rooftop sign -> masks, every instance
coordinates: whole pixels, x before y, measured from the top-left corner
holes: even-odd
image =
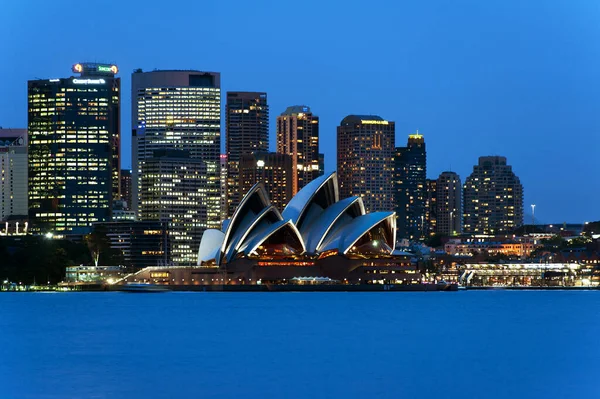
[[[100,73],[112,74],[114,75],[118,73],[118,68],[116,65],[108,64],[86,63],[78,63],[72,66],[72,72],[79,73],[93,72]]]
[[[73,83],[76,84],[105,84],[105,80],[103,79],[73,79]]]
[[[362,124],[373,124],[384,125],[388,125],[389,123],[388,121],[384,120],[361,120]]]

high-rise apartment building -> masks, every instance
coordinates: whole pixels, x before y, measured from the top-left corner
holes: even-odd
[[[425,226],[426,236],[430,236],[434,235],[437,231],[437,180],[433,179],[426,179],[425,211]]]
[[[240,190],[243,196],[258,182],[262,182],[265,186],[272,204],[282,211],[292,197],[291,182],[293,175],[292,161],[291,156],[286,154],[270,153],[255,153],[242,155],[240,162]]]
[[[141,210],[140,214],[142,221],[157,221],[167,223],[171,249],[171,263],[178,265],[192,265],[196,264],[198,249],[203,232],[207,229],[207,214],[210,206],[206,203],[207,165],[204,161],[196,158],[191,158],[189,152],[182,150],[155,150],[153,158],[145,158],[143,171],[141,178],[144,190],[144,199],[141,203]]]
[[[267,152],[269,148],[269,138],[268,134],[269,120],[269,108],[267,102],[267,94],[263,92],[227,92],[226,107],[226,133],[227,173],[228,178],[227,185],[228,216],[232,215],[242,196],[239,185],[239,163],[242,155],[258,152]]]
[[[342,120],[337,130],[337,166],[340,198],[355,196],[362,196],[367,212],[382,211],[389,211],[394,209],[394,195],[392,181],[394,169],[393,159],[395,143],[395,123],[373,115],[349,115]]]
[[[499,156],[481,156],[478,165],[474,166],[472,174],[467,178],[464,187],[464,194],[463,229],[465,233],[474,234],[494,234],[509,232],[523,224],[523,188],[518,177],[514,173],[511,166],[507,165],[507,157]]]
[[[406,238],[412,240],[423,238],[426,234],[425,211],[426,195],[426,148],[423,135],[417,133],[409,135],[406,147],[400,147],[396,148],[394,161],[395,175],[394,180],[398,235],[401,238]]]
[[[61,235],[84,234],[90,231],[92,223],[110,221],[112,201],[120,198],[120,79],[115,77],[118,70],[116,66],[92,63],[78,63],[71,70],[81,76],[65,78],[28,81],[28,162],[29,218],[32,232]]]
[[[27,129],[6,129],[0,128],[0,221],[6,221],[9,217],[15,217],[26,218],[28,213],[28,183],[27,174],[28,170],[27,141]]]
[[[126,202],[127,209],[131,209],[132,203],[132,181],[131,170],[127,169],[122,169],[121,172],[120,183],[121,189],[120,187],[121,193],[121,199]]]
[[[292,159],[292,167],[295,172],[291,182],[292,188],[292,194],[294,195],[308,183],[320,175],[319,168],[319,117],[313,114],[308,106],[301,105],[288,107],[277,119],[276,137],[277,143],[276,147],[277,153],[290,155]]]
[[[436,189],[436,201],[437,205],[436,218],[436,233],[446,235],[456,235],[462,233],[462,186],[460,176],[454,172],[446,171],[440,174],[437,180]]]
[[[154,152],[158,150],[184,150],[189,152],[189,158],[205,163],[205,179],[201,179],[200,195],[196,198],[206,210],[196,222],[201,226],[219,229],[221,220],[220,203],[221,196],[220,149],[220,127],[221,94],[219,73],[188,70],[158,70],[150,72],[136,70],[132,75],[132,123],[133,127],[132,148],[132,192],[133,210],[139,213],[142,220],[146,220],[141,211],[144,204],[154,186],[144,186],[144,182],[151,183],[151,179],[144,177],[146,159],[154,157]],[[180,214],[172,214],[173,219],[183,218],[187,212],[182,209]]]

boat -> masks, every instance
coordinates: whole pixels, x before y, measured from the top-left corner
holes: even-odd
[[[121,287],[121,291],[126,292],[150,293],[166,292],[170,290],[165,286],[148,283],[141,283],[131,282]]]

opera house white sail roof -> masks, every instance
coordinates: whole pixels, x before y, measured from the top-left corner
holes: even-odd
[[[263,184],[258,183],[245,195],[230,220],[223,222],[223,231],[210,229],[204,233],[198,252],[198,265],[212,265],[221,266],[240,258],[269,259],[292,259],[313,258],[338,254],[342,255],[353,254],[364,256],[371,254],[391,254],[395,244],[396,225],[394,212],[378,212],[366,214],[361,197],[351,197],[340,200],[336,172],[313,180],[297,193],[281,213],[272,205]]]

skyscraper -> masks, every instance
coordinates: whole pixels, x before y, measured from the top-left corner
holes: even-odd
[[[406,147],[397,147],[395,154],[395,176],[394,180],[398,235],[402,238],[407,238],[413,240],[424,237],[426,228],[425,223],[426,181],[426,146],[423,136],[417,132],[417,133],[409,135]]]
[[[507,165],[507,157],[499,156],[481,156],[478,165],[474,166],[472,174],[467,178],[464,187],[464,232],[472,234],[493,234],[509,232],[523,224],[523,188],[518,177],[514,173],[511,166]]]
[[[27,149],[27,129],[0,129],[0,221],[5,221],[10,217],[20,216],[22,218],[26,218],[28,213],[28,191],[27,166],[28,162]]]
[[[167,223],[169,239],[171,247],[171,262],[176,265],[192,265],[196,263],[198,250],[202,235],[207,227],[207,214],[209,207],[205,200],[205,190],[207,183],[207,163],[197,158],[191,158],[188,151],[180,150],[155,150],[153,158],[145,158],[143,172],[141,176],[144,193],[144,199],[141,203],[141,220],[146,221],[157,221]]]
[[[434,235],[437,231],[437,180],[433,179],[426,179],[426,188],[425,211],[425,235],[430,236]]]
[[[58,79],[34,80],[28,82],[29,219],[33,232],[61,235],[88,233],[92,223],[110,221],[112,201],[120,199],[120,81],[115,75],[119,69],[114,65],[81,63],[73,66],[72,71],[81,76]]]
[[[308,106],[300,105],[298,106],[289,106],[277,119],[276,139],[277,141],[277,153],[290,155],[292,158],[292,167],[295,172],[291,182],[292,188],[292,194],[294,195],[309,182],[319,176],[319,117],[313,114]]]
[[[460,176],[454,172],[446,171],[440,174],[437,180],[436,190],[437,202],[437,209],[436,213],[437,217],[436,233],[446,235],[454,235],[462,233],[462,188]]]
[[[394,207],[394,195],[392,181],[394,168],[393,159],[395,140],[395,123],[373,115],[349,115],[342,120],[337,130],[337,166],[340,198],[355,196],[362,196],[367,212],[382,211],[391,211]]]
[[[228,216],[232,215],[242,196],[239,185],[239,163],[242,155],[268,151],[269,147],[268,127],[269,123],[269,110],[267,102],[267,94],[262,92],[227,92],[226,115],[226,142],[227,164],[227,198]]]
[[[292,160],[290,156],[286,154],[270,153],[255,153],[253,154],[243,154],[240,163],[240,191],[243,196],[258,182],[262,182],[265,186],[272,204],[282,211],[292,197],[291,186],[290,182],[294,171],[292,168]]]
[[[221,107],[220,74],[214,72],[162,70],[147,72],[136,70],[132,75],[132,123],[133,127],[132,148],[132,187],[133,210],[139,213],[152,187],[144,187],[144,167],[146,158],[154,158],[154,152],[158,150],[184,150],[189,152],[189,158],[206,163],[206,179],[202,180],[198,199],[207,210],[197,222],[202,226],[220,229],[220,202],[221,192],[220,185],[220,113]],[[172,217],[176,219],[184,216],[179,214]]]

